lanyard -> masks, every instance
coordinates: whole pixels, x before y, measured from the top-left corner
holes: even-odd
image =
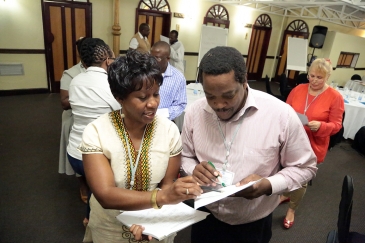
[[[124,134],[125,138],[127,142],[126,141],[128,151],[129,161],[130,161],[131,173],[130,190],[132,190],[134,185],[135,176],[136,170],[138,166],[140,156],[144,139],[144,137],[147,126],[146,126],[144,130],[144,131],[141,142],[140,147],[138,151],[138,154],[136,159],[135,166],[133,164],[132,159],[130,146],[128,140],[128,138],[125,132]]]
[[[309,88],[308,87],[308,92],[306,97],[306,101],[304,110],[304,114],[306,114],[306,112],[311,104],[315,101],[318,96],[323,92],[323,90],[318,94],[316,95],[314,99],[313,99],[309,105],[307,105],[308,101],[309,92]]]
[[[224,171],[229,167],[228,162],[228,158],[230,153],[231,147],[236,136],[237,135],[240,128],[243,122],[243,116],[237,127],[230,142],[227,144],[225,135],[224,134],[221,127],[219,120],[218,121],[219,130],[221,135],[223,139],[226,150],[226,157],[224,162],[223,169]]]

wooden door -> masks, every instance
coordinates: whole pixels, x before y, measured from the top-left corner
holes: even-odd
[[[266,14],[261,14],[256,20],[253,26],[248,52],[247,63],[246,61],[248,80],[261,80],[266,59],[267,52],[270,40],[271,35],[272,25],[271,18]]]
[[[160,1],[140,1],[138,6],[136,10],[135,33],[139,32],[138,31],[139,25],[143,23],[147,23],[150,27],[150,33],[148,39],[152,46],[156,42],[160,41],[160,35],[169,36],[171,21],[171,14],[169,5],[167,1],[162,0]]]
[[[279,61],[277,66],[275,78],[277,82],[279,82],[280,76],[281,74],[286,72],[287,53],[288,49],[288,37],[291,37],[308,39],[309,35],[308,28],[308,26],[304,21],[300,20],[293,20],[288,26],[284,32],[282,41]],[[290,86],[295,87],[295,80],[296,78],[299,73],[299,71],[289,70],[288,73],[287,77],[288,83]]]
[[[42,5],[44,34],[46,53],[47,73],[49,88],[52,93],[59,92],[60,88],[60,81],[63,71],[70,68],[74,65],[79,62],[79,58],[76,49],[75,41],[81,37],[91,37],[91,3],[64,3],[44,1]]]

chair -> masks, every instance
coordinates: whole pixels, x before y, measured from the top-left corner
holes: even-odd
[[[336,144],[340,143],[343,137],[344,129],[343,124],[345,116],[345,111],[344,111],[342,119],[342,128],[335,134],[331,136],[330,135],[330,140],[328,148],[328,150],[331,150]]]
[[[280,92],[282,97],[284,97],[284,102],[285,102],[289,94],[292,89],[289,85],[288,87],[287,78],[285,74],[285,73],[284,73],[280,75],[280,80],[279,78],[280,84]]]
[[[270,82],[268,76],[266,75],[264,79],[265,79],[266,88],[266,92],[271,95],[285,102],[284,96],[283,98],[281,95],[277,95],[273,94],[273,92],[271,90]]]
[[[296,79],[296,85],[302,84],[305,83],[309,83],[309,81],[307,77],[308,74],[306,73],[302,73],[298,75]]]
[[[337,225],[337,230],[330,231],[327,237],[327,243],[358,243],[365,242],[365,235],[355,232],[350,232],[351,215],[352,211],[353,199],[353,178],[347,174],[344,178],[342,186],[341,199],[339,206],[339,211]]]

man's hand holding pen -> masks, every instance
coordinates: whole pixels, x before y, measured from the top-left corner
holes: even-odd
[[[201,161],[195,168],[192,175],[193,177],[200,185],[205,186],[215,186],[218,184],[222,184],[218,181],[220,180],[217,178],[222,176],[219,171],[216,170],[214,166],[210,165],[212,164],[206,161]]]

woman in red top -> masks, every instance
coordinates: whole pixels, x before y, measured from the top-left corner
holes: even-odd
[[[330,136],[338,132],[342,126],[342,118],[344,111],[344,101],[342,95],[336,90],[332,88],[326,83],[332,71],[332,66],[329,59],[320,58],[315,60],[311,65],[308,72],[308,77],[309,83],[305,84],[300,84],[291,91],[286,101],[297,113],[304,114],[308,119],[308,124],[303,125],[307,134],[313,150],[317,157],[317,165],[324,161],[327,152],[330,139]],[[286,201],[290,198],[289,208],[284,219],[284,227],[288,229],[293,226],[295,212],[306,191],[307,185],[303,185],[302,188],[283,194],[282,201]]]

